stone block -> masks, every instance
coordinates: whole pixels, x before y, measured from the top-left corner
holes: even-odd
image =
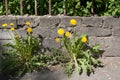
[[[103,56],[110,57],[120,57],[120,49],[116,48],[110,48],[106,49],[103,55]]]
[[[116,57],[120,56],[120,51],[119,53],[120,49],[120,37],[113,36],[111,37],[105,38],[105,45],[108,46],[105,50],[105,51],[104,55],[107,56],[112,56]]]
[[[82,21],[83,26],[88,27],[98,27],[98,28],[102,27],[103,23],[103,18],[101,17],[84,17],[83,16]]]
[[[8,48],[3,45],[7,44],[7,43],[13,43],[13,41],[12,40],[0,40],[0,52],[1,52],[5,50]],[[1,53],[0,54],[1,54]]]
[[[106,28],[117,28],[115,27],[120,28],[120,18],[108,17],[104,17],[104,22],[103,27]]]
[[[120,28],[114,28],[113,30],[113,34],[111,35],[116,36],[120,37]]]
[[[77,30],[77,34],[79,35],[85,33],[89,35],[87,36],[91,36],[104,37],[111,36],[112,35],[112,31],[109,29],[98,28],[92,27],[82,27],[78,29]]]
[[[120,51],[119,53],[120,49],[120,37],[113,36],[107,37],[98,37],[92,36],[90,37],[89,38],[89,43],[90,45],[99,44],[100,45],[100,49],[104,51],[103,56],[111,56],[112,58],[112,56],[116,57],[120,56]]]
[[[41,35],[44,39],[45,37],[49,38],[51,34],[51,29],[49,28],[45,29],[47,28],[43,28],[37,27],[38,28],[33,28],[33,35],[36,36]]]
[[[1,15],[0,20],[0,28],[4,28],[2,26],[2,24],[7,23],[8,24],[7,28],[8,28],[12,27],[10,25],[10,23],[14,23],[14,27],[17,28],[16,17],[10,17],[4,16],[2,17]]]
[[[112,36],[110,37],[106,37],[105,40],[105,45],[106,43],[109,47],[110,48],[114,48],[112,49],[116,48],[120,48],[120,37]]]
[[[58,26],[60,22],[61,21],[59,17],[51,16],[41,16],[40,18],[39,27],[46,28],[54,28]]]
[[[24,24],[28,21],[29,23],[30,21],[30,27],[34,28],[39,26],[39,20],[40,22],[39,17],[35,16],[28,16],[30,17],[26,16],[16,16],[17,22],[17,24],[19,28],[27,27],[29,27]]]
[[[39,26],[40,21],[40,17],[39,16],[36,16],[32,17],[32,20],[31,27],[35,27],[34,28]]]
[[[82,26],[82,17],[76,16],[70,16],[72,17],[66,16],[62,16],[61,18],[60,16],[61,22],[59,26],[60,27],[67,27],[72,26],[70,24],[70,20],[73,19],[75,19],[77,22],[76,26]]]
[[[24,16],[16,16],[17,21],[17,25],[23,27],[25,26],[26,21],[29,21],[31,23],[30,26],[32,25],[33,22],[32,17]]]
[[[6,40],[7,39],[8,40],[13,38],[14,37],[14,33],[8,29],[4,29],[0,30],[0,40]]]
[[[100,49],[104,51],[103,56],[114,56],[115,57],[120,56],[119,49],[120,51],[120,37],[115,37],[112,36],[108,37],[89,37],[89,44],[92,45],[96,44],[100,44]]]
[[[43,42],[43,46],[50,48],[56,48],[56,49],[60,47],[60,43],[55,42],[55,39],[51,39],[45,38]]]
[[[62,35],[58,35],[57,30],[58,32],[59,28],[53,28],[55,29],[51,29],[51,33],[50,38],[62,37],[60,36]],[[64,29],[64,32],[69,31],[67,28],[61,28]]]
[[[59,36],[57,32],[57,30],[60,28],[55,28],[51,30],[51,33],[50,38],[60,37]]]
[[[120,37],[112,37],[114,36],[108,37],[99,37],[91,36],[93,37],[89,37],[89,43],[91,46],[95,44],[99,44],[100,46],[100,50],[103,50],[104,51],[103,56],[108,56],[106,57],[110,56],[112,57],[112,56],[116,57],[120,56],[120,51],[119,53],[120,49]]]
[[[105,41],[104,37],[89,37],[88,40],[89,38],[89,42],[90,46],[97,44],[101,45],[100,46],[101,51],[102,50],[104,50],[109,47],[106,45],[104,39]]]
[[[16,34],[20,35],[19,36],[19,37],[23,37],[23,38],[27,36],[27,33],[25,29],[23,28],[16,30]]]

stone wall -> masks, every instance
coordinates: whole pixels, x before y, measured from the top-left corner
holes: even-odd
[[[89,41],[91,45],[96,43],[101,45],[101,49],[106,51],[102,54],[105,56],[120,56],[120,18],[108,17],[90,17],[68,16],[0,16],[0,25],[2,25],[4,23],[8,23],[13,22],[15,25],[16,30],[15,32],[19,34],[19,35],[23,37],[27,35],[26,34],[25,27],[26,29],[25,23],[26,21],[30,21],[31,23],[31,27],[33,27],[33,35],[37,36],[42,34],[43,40],[44,38],[43,43],[45,47],[56,48],[58,48],[60,45],[54,41],[55,37],[57,37],[58,36],[56,32],[57,32],[57,29],[61,27],[65,29],[67,31],[69,29],[70,23],[69,25],[69,20],[73,18],[77,20],[77,24],[76,29],[78,35],[81,35],[83,33],[87,33],[89,37]],[[11,42],[12,37],[12,32],[4,29],[0,26],[0,50],[3,50],[4,47],[2,45],[6,43]]]

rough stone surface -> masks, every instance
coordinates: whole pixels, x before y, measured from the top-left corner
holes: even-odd
[[[106,49],[103,55],[103,56],[112,57],[116,57],[116,56],[120,57],[120,49],[118,48],[110,48]]]
[[[85,28],[87,27],[82,27],[78,29],[80,31],[77,31],[77,34],[81,34],[85,33],[89,35],[87,36],[91,36],[104,37],[111,36],[112,34],[111,30],[110,29],[106,29],[100,28],[91,27]]]
[[[91,46],[96,44],[100,44],[100,48],[103,50],[104,50],[109,47],[106,45],[105,46],[105,41],[104,37],[96,37],[92,36],[94,37],[89,37],[89,45],[91,45]]]
[[[74,72],[71,78],[68,78],[66,74],[64,74],[64,70],[63,68],[59,66],[55,67],[54,68],[54,65],[52,69],[54,70],[43,72],[34,72],[30,74],[31,73],[28,73],[19,80],[119,80],[120,78],[119,73],[120,75],[120,66],[119,68],[120,64],[120,57],[104,57],[106,58],[102,58],[101,60],[103,63],[104,67],[100,67],[95,69],[95,73],[93,74],[92,72],[90,76],[88,76],[85,74],[84,73],[81,75],[76,74],[76,72]]]
[[[25,28],[22,28],[17,30],[16,29],[15,34],[18,34],[20,36],[18,37],[23,37],[23,38],[27,36],[27,32],[26,32]]]
[[[7,29],[3,29],[1,30],[0,31],[0,40],[12,39],[14,35],[12,34],[14,33]]]
[[[70,23],[71,18],[72,19],[76,19],[77,20],[77,24],[75,25],[80,26],[82,26],[82,18],[77,16],[75,17],[71,16],[73,17],[66,16],[64,17],[60,17],[61,21],[61,22],[59,26],[62,27],[67,27],[71,26]]]
[[[36,27],[38,28],[34,28],[33,31],[33,35],[37,36],[40,35],[44,38],[46,38],[44,37],[50,38],[51,33],[51,29],[49,27],[48,29],[40,27]]]
[[[4,17],[0,16],[0,28],[4,28],[2,26],[2,24],[7,23],[8,24],[7,28],[10,28],[10,23],[14,23],[14,27],[17,28],[16,17],[10,17],[2,16]]]
[[[119,53],[120,49],[120,37],[115,37],[117,36],[112,37],[114,36],[110,37],[96,37],[92,36],[94,37],[89,37],[89,41],[90,45],[99,44],[100,44],[100,47],[103,51],[104,49],[104,51],[103,55],[106,56],[112,56],[110,57],[115,56],[113,57],[117,56],[120,56],[120,51]]]
[[[120,37],[119,37],[113,36],[115,37],[111,37],[105,38],[104,42],[105,40],[105,45],[108,47],[105,49],[105,53],[102,55],[109,56],[120,56],[120,51],[119,53],[120,49]]]
[[[119,27],[120,29],[120,18],[108,17],[104,17],[104,22],[103,27],[106,28],[110,28]]]
[[[44,28],[52,28],[53,26],[53,28],[58,26],[60,22],[61,21],[59,17],[51,16],[42,16],[44,17],[40,17],[39,26],[39,27]]]
[[[117,36],[120,37],[120,28],[115,28],[117,29],[113,29],[113,36]]]
[[[24,17],[19,16],[15,17],[17,18],[17,25],[23,25],[21,26],[25,25],[25,23],[26,21],[33,22],[32,17],[22,16]]]
[[[1,57],[2,50],[3,52],[6,48],[7,50],[7,47],[3,46],[8,43],[12,43],[12,40],[0,40],[0,59]]]
[[[56,43],[55,41],[55,37],[54,39],[49,39],[45,38],[43,42],[43,46],[47,48],[59,48],[60,47],[60,43]]]
[[[90,27],[102,27],[103,23],[103,18],[101,17],[83,17],[82,23],[83,21],[83,26]]]
[[[56,43],[54,39],[57,37],[59,37],[61,36],[58,36],[57,31],[59,28],[63,28],[66,31],[70,31],[71,29],[69,22],[70,24],[70,19],[75,19],[77,20],[77,24],[75,28],[76,28],[77,35],[79,36],[84,33],[88,34],[89,38],[89,42],[91,45],[96,44],[100,44],[101,48],[101,49],[105,50],[104,56],[120,56],[119,52],[120,46],[120,18],[110,17],[94,17],[96,16],[91,17],[87,17],[71,16],[60,16],[62,15],[54,16],[48,16],[50,15],[42,16],[29,16],[25,15],[27,16],[0,16],[0,25],[1,25],[6,22],[7,23],[13,22],[15,25],[16,30],[15,31],[19,36],[24,37],[28,34],[26,34],[26,28],[29,26],[25,26],[25,22],[27,21],[31,22],[30,28],[31,26],[33,29],[33,35],[38,37],[42,36],[44,44],[46,47],[55,48],[59,47],[58,43]],[[2,29],[2,27],[0,27],[0,40],[8,40],[12,39],[14,35],[13,34],[12,32],[6,29]],[[9,29],[9,26],[8,27]]]
[[[100,44],[101,49],[104,50],[103,57],[106,57],[103,59],[102,60],[105,66],[103,68],[99,68],[95,69],[95,74],[91,74],[89,77],[84,74],[80,75],[82,76],[77,75],[74,71],[74,73],[71,78],[68,78],[67,75],[64,74],[63,68],[59,67],[55,70],[44,72],[34,72],[31,74],[27,74],[20,79],[23,80],[119,80],[120,78],[119,74],[120,74],[120,51],[120,18],[110,17],[92,17],[66,16],[50,16],[46,15],[48,16],[0,16],[0,24],[1,25],[4,23],[10,24],[12,21],[15,25],[15,29],[16,27],[15,33],[17,33],[20,37],[24,37],[27,35],[26,28],[29,26],[25,26],[25,22],[27,21],[31,22],[30,28],[31,26],[33,29],[33,35],[38,37],[42,37],[43,39],[43,43],[44,47],[53,48],[60,48],[61,46],[61,44],[55,42],[55,38],[61,36],[58,36],[57,31],[59,28],[63,28],[65,31],[69,31],[70,29],[70,25],[69,23],[70,19],[75,19],[77,20],[76,31],[78,36],[79,36],[84,33],[87,33],[89,38],[89,44],[92,45],[96,44]],[[7,48],[3,47],[3,45],[7,43],[12,42],[12,38],[14,37],[14,32],[13,32],[7,29],[11,26],[9,26],[5,29],[4,29],[0,26],[0,53]],[[6,80],[2,78],[4,77],[0,77],[0,80]]]

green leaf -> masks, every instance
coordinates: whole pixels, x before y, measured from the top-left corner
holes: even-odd
[[[82,38],[83,37],[87,37],[87,34],[82,34],[80,37]]]
[[[92,2],[88,2],[87,0],[87,7],[85,7],[89,9],[92,5]]]
[[[100,45],[98,44],[96,44],[92,46],[92,51],[98,53],[100,50],[99,51]]]
[[[64,10],[62,9],[64,8],[58,8],[59,13],[62,14]]]
[[[72,68],[73,64],[69,62],[70,63],[67,63],[65,71],[66,74],[68,74],[68,77],[71,77],[73,70],[73,66]]]
[[[80,3],[78,2],[75,7],[76,8],[78,8],[79,10],[80,6]]]

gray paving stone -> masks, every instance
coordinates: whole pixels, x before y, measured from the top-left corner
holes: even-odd
[[[119,68],[120,64],[120,57],[105,57],[101,59],[102,63],[103,61],[104,67],[100,68],[96,68],[95,71],[95,73],[90,75],[91,76],[87,76],[84,72],[82,75],[77,75],[76,72],[74,72],[71,78],[68,78],[66,74],[64,74],[63,68],[59,66],[55,67],[52,68],[55,68],[51,71],[41,72],[34,72],[30,74],[31,73],[28,73],[19,80],[119,80],[120,78],[119,73],[120,75],[120,66]]]

